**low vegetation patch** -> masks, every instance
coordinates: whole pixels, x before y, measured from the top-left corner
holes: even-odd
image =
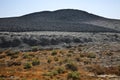
[[[66,69],[73,71],[77,71],[78,69],[77,65],[73,63],[69,63],[65,65]]]
[[[53,50],[51,54],[52,56],[57,55],[57,51]]]
[[[25,63],[24,65],[24,69],[28,69],[32,68],[32,64],[30,63]]]
[[[40,61],[37,59],[36,59],[32,61],[32,65],[35,66],[40,64]]]
[[[87,56],[89,58],[96,58],[96,55],[93,53],[88,53]]]
[[[80,73],[76,71],[71,71],[73,72],[68,73],[67,78],[69,80],[80,80]]]

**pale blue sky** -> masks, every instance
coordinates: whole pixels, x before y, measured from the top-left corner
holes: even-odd
[[[77,9],[87,11],[87,12],[95,14],[109,18],[113,18],[120,19],[120,0],[0,0],[0,17],[8,17],[19,16],[30,13],[42,11],[47,10],[54,11],[52,10],[63,9]]]

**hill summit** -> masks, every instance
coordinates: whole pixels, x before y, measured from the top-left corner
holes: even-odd
[[[110,19],[95,15],[81,10],[71,9],[60,9],[62,10],[51,11],[47,11],[37,12],[25,15],[18,17],[4,18],[0,18],[0,31],[19,32],[34,31],[55,31],[72,32],[120,32],[120,20],[118,20]]]

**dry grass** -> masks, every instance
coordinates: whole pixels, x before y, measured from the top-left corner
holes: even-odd
[[[0,53],[0,79],[2,79],[2,78],[6,80],[8,79],[12,79],[29,80],[96,80],[99,78],[95,75],[103,75],[105,74],[110,75],[108,74],[120,76],[120,66],[118,66],[104,67],[99,63],[97,63],[97,61],[100,61],[99,55],[95,53],[82,53],[82,48],[80,47],[71,47],[73,48],[65,49],[61,49],[63,50],[58,49],[52,50],[39,50],[31,52],[13,52],[8,50]],[[108,80],[110,80],[105,77],[104,78],[100,78],[98,79]],[[104,55],[109,56],[111,55],[106,55],[106,54]],[[96,63],[93,62],[95,62],[96,60]],[[114,55],[113,53],[112,55]]]

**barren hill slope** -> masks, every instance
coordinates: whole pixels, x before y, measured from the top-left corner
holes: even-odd
[[[109,19],[105,18],[92,14],[89,13],[84,11],[71,9],[61,9],[63,10],[49,11],[38,12],[30,14],[29,14],[22,16],[18,17],[6,18],[0,18],[0,31],[8,31],[12,32],[13,31],[17,32],[32,31],[58,31],[75,32],[119,32],[120,30],[120,21],[118,20]]]

